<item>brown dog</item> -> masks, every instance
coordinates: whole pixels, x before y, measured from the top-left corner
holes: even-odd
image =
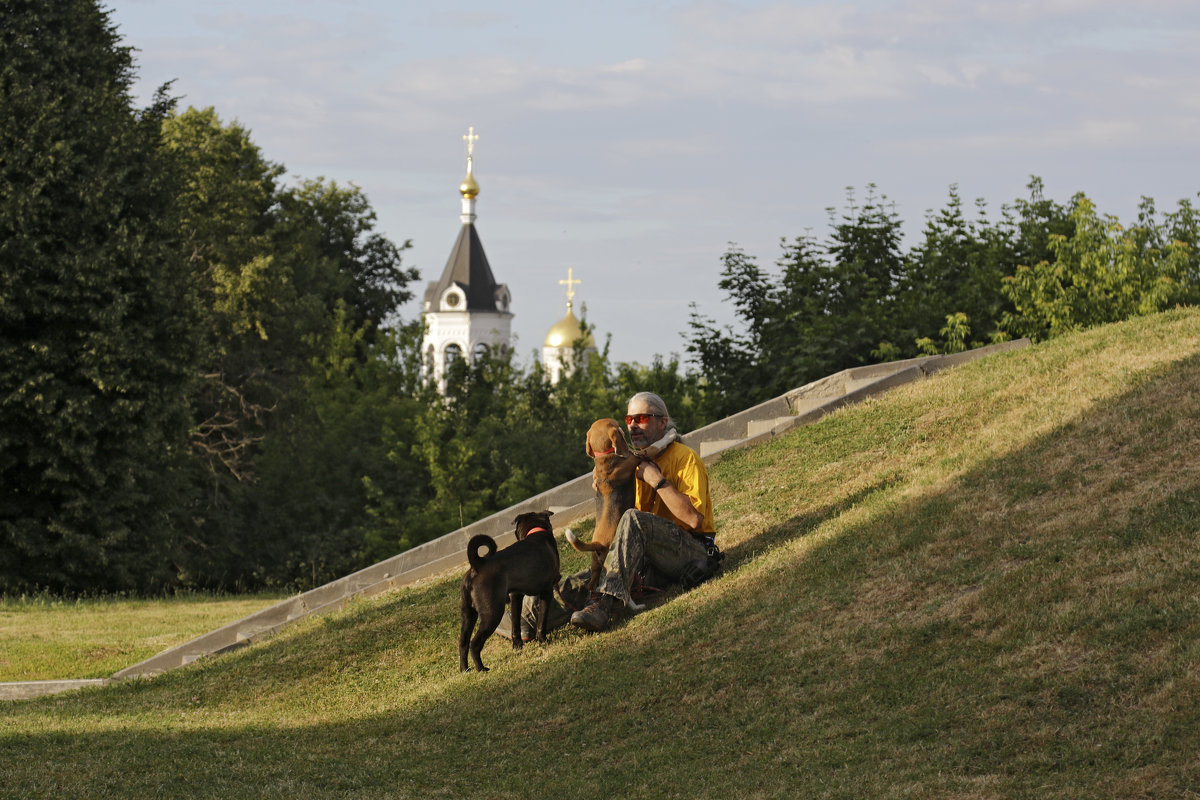
[[[475,535],[468,543],[467,554],[471,567],[463,578],[461,586],[461,625],[459,641],[460,671],[468,671],[468,651],[477,671],[488,671],[481,661],[481,650],[486,640],[495,630],[503,616],[506,601],[510,602],[514,650],[521,650],[520,619],[524,595],[537,596],[536,639],[544,643],[546,614],[560,576],[559,554],[549,519],[553,512],[547,510],[520,514],[515,521],[517,542],[497,552],[497,544],[489,535]],[[480,628],[471,636],[478,619]],[[481,547],[486,548],[484,555],[478,554]]]
[[[588,432],[585,442],[586,453],[596,461],[593,472],[595,489],[596,521],[591,543],[582,543],[569,529],[563,533],[575,550],[591,553],[592,560],[588,585],[589,592],[595,588],[602,572],[605,559],[614,539],[618,522],[626,510],[634,507],[636,471],[641,460],[630,449],[617,422],[612,419],[600,419],[593,423]]]

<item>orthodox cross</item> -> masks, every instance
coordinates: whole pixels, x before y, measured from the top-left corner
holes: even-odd
[[[467,149],[468,159],[472,159],[473,155],[474,143],[478,140],[479,136],[475,134],[473,126],[470,125],[468,134],[462,137],[467,144]]]
[[[575,294],[573,286],[581,283],[581,280],[577,279],[573,279],[573,268],[568,268],[568,280],[558,280],[560,285],[566,285],[567,288],[566,293],[568,303],[568,307],[571,307],[574,295]]]

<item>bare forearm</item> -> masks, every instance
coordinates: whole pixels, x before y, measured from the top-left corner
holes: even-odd
[[[703,522],[703,516],[693,505],[690,498],[668,483],[669,484],[658,490],[658,494],[672,514],[689,530],[694,531],[698,529]]]
[[[690,497],[675,487],[663,474],[658,466],[652,461],[646,461],[638,468],[638,477],[654,488],[661,499],[677,520],[690,530],[695,531],[704,523],[703,515],[694,506]]]

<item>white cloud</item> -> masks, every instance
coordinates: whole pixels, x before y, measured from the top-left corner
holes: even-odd
[[[644,74],[649,70],[651,63],[648,59],[638,58],[600,68],[602,72],[615,73],[629,73]]]
[[[765,47],[789,48],[809,42],[822,42],[846,38],[854,33],[853,19],[857,14],[855,5],[846,3],[824,3],[797,5],[778,3],[743,11],[740,7],[703,2],[679,11],[675,20],[682,29],[692,31],[692,36],[705,42],[724,41],[736,48],[749,46],[757,49]]]

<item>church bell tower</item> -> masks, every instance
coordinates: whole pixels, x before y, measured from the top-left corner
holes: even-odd
[[[424,296],[423,315],[427,327],[422,347],[426,377],[444,391],[447,368],[457,358],[475,359],[486,353],[503,353],[510,347],[512,314],[510,310],[511,298],[507,286],[496,282],[474,224],[476,199],[480,190],[473,174],[473,159],[475,144],[478,138],[472,126],[463,138],[467,147],[466,176],[458,189],[462,198],[461,226],[440,279],[429,283]]]

